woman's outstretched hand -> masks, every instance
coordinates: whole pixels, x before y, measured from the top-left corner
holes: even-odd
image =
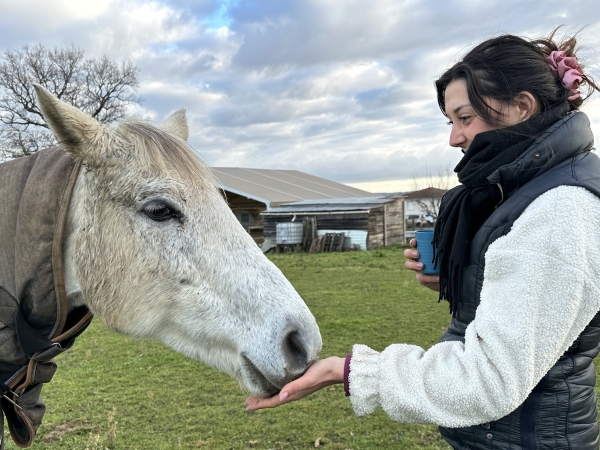
[[[248,411],[266,408],[273,408],[289,402],[303,398],[327,386],[344,382],[344,368],[345,358],[331,357],[325,359],[319,360],[310,367],[303,376],[289,383],[282,388],[279,394],[269,398],[251,397],[246,399],[245,403]]]
[[[404,256],[408,259],[405,263],[405,267],[416,272],[416,278],[419,283],[435,291],[439,292],[439,275],[426,275],[420,272],[423,268],[423,264],[417,261],[419,256],[418,250],[415,250],[417,246],[415,239],[411,239],[410,242],[411,249],[406,249],[404,252]]]

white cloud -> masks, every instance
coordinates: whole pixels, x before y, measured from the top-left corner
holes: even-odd
[[[140,69],[142,105],[131,109],[137,114],[161,120],[171,112],[182,107],[187,108],[192,143],[210,164],[295,169],[343,182],[364,183],[393,183],[399,179],[411,179],[438,165],[455,167],[462,154],[448,145],[448,130],[436,102],[433,80],[478,41],[506,32],[533,37],[545,35],[557,25],[566,24],[565,31],[575,31],[586,25],[581,37],[585,57],[594,63],[587,68],[600,81],[600,11],[593,0],[557,1],[511,0],[497,1],[453,0],[432,3],[415,0],[262,0],[258,2],[240,2],[231,0],[165,1],[119,0],[93,2],[27,0],[20,2],[0,0],[2,33],[0,47],[7,48],[41,42],[49,46],[74,44],[83,48],[88,56],[108,55],[117,59],[132,59]],[[583,108],[591,118],[596,135],[600,135],[600,93]]]
[[[113,0],[97,0],[93,2],[83,2],[79,0],[59,0],[51,3],[54,8],[59,7],[64,16],[69,18],[71,21],[82,20],[88,20],[98,16],[106,12],[113,2]]]
[[[128,1],[122,0],[117,3],[113,3],[112,8],[100,19],[86,25],[88,30],[80,29],[76,30],[87,40],[86,45],[96,53],[105,53],[115,57],[137,60],[157,47],[168,48],[195,37],[201,33],[202,25],[194,18],[167,4],[156,2]]]
[[[58,0],[54,1],[26,0],[17,1],[9,0],[0,0],[0,8],[3,18],[2,22],[8,23],[20,24],[35,23],[37,31],[49,31],[78,21],[95,19],[107,12],[115,0],[97,0],[93,2],[83,2],[79,0]]]

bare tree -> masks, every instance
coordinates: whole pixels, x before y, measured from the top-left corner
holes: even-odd
[[[416,191],[428,188],[434,188],[442,191],[446,191],[455,186],[458,182],[456,175],[450,166],[446,165],[437,169],[435,173],[431,172],[427,166],[425,175],[421,177],[413,177],[414,190]],[[435,220],[437,220],[438,215],[441,204],[441,195],[428,198],[415,198],[411,199],[426,216],[430,216]]]
[[[7,50],[0,58],[0,159],[10,159],[34,153],[55,143],[55,139],[45,123],[37,104],[33,83],[39,83],[59,98],[77,107],[103,123],[109,123],[124,117],[127,105],[140,102],[136,94],[139,85],[138,78],[139,69],[129,61],[116,62],[105,56],[98,58],[84,58],[84,51],[74,46],[49,49],[39,44],[34,46],[24,45],[16,50]]]

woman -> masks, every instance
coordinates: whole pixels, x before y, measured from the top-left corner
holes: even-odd
[[[439,343],[427,351],[414,345],[393,344],[380,353],[362,345],[354,345],[351,356],[320,360],[299,379],[285,386],[278,395],[269,399],[249,398],[248,409],[271,407],[302,398],[332,383],[343,383],[357,415],[369,414],[380,405],[392,419],[405,423],[437,423],[443,436],[455,449],[493,448],[528,449],[541,448],[586,450],[599,448],[593,359],[600,349],[600,159],[592,153],[593,137],[586,115],[578,111],[583,102],[580,87],[599,90],[576,61],[574,37],[557,46],[553,34],[547,39],[529,41],[508,34],[480,43],[436,81],[439,106],[451,125],[450,145],[461,149],[465,155],[456,168],[461,185],[445,194],[435,230],[436,261],[440,268],[440,277],[421,274],[417,250],[405,250],[406,267],[417,272],[417,281],[440,292],[440,299],[448,299],[453,321]]]

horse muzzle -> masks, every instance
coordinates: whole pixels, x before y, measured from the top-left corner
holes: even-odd
[[[285,334],[278,349],[266,358],[255,357],[248,352],[241,353],[242,363],[242,373],[243,381],[247,389],[256,395],[271,396],[280,391],[282,387],[300,376],[317,360],[317,356],[321,348],[321,338],[318,332],[310,339],[297,330],[292,330]]]

